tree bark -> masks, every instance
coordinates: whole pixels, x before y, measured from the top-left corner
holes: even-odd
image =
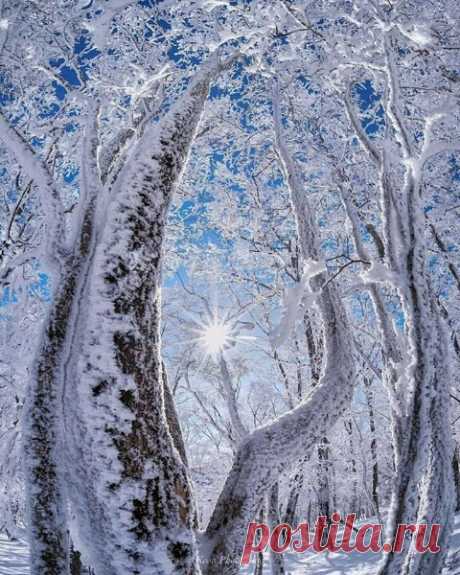
[[[79,456],[73,466],[75,481],[70,493],[79,523],[80,536],[98,575],[163,574],[169,572],[186,575],[199,573],[198,555],[193,530],[194,510],[188,473],[168,427],[160,350],[160,294],[162,250],[167,212],[175,186],[183,169],[208,92],[209,83],[223,67],[215,53],[196,75],[185,94],[159,123],[147,127],[125,170],[120,173],[121,183],[115,196],[108,205],[106,219],[96,248],[85,297],[87,308],[76,351],[77,361],[69,376],[77,390],[76,401],[66,405],[73,430],[72,437],[82,437],[81,445],[72,444]]]
[[[271,530],[272,530],[280,523],[279,508],[279,485],[277,481],[271,488],[268,495],[268,519]],[[285,571],[284,556],[271,550],[270,549],[271,571],[271,575],[284,575]]]
[[[371,388],[371,380],[368,378],[364,378],[364,385],[369,418],[369,428],[371,441],[370,442],[372,472],[372,482],[371,491],[376,513],[379,514],[380,509],[379,500],[379,483],[378,460],[378,447],[377,443],[375,419],[374,411],[373,394]]]

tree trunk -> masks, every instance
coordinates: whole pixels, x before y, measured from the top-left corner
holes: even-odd
[[[351,418],[347,418],[344,422],[344,426],[348,436],[350,453],[349,455],[350,459],[350,466],[351,484],[349,510],[350,513],[356,513],[358,517],[360,514],[360,500],[358,497],[358,491],[357,472],[355,455],[354,451],[353,436],[353,426]]]
[[[86,210],[78,245],[73,258],[56,293],[52,309],[45,325],[36,366],[30,382],[24,413],[24,443],[30,553],[31,570],[33,575],[66,575],[69,570],[69,562],[66,505],[66,493],[63,463],[65,448],[62,435],[62,401],[64,377],[63,370],[66,354],[66,347],[72,326],[73,303],[80,292],[79,276],[83,272],[92,241],[95,200],[93,196]]]
[[[303,486],[304,478],[303,470],[299,470],[295,475],[291,483],[291,487],[288,498],[285,511],[284,513],[283,522],[293,526],[296,518],[296,514],[299,497]]]
[[[32,149],[0,114],[0,137],[16,158],[21,167],[40,189],[47,214],[47,223],[42,260],[48,269],[53,287],[53,305],[46,318],[37,350],[37,356],[28,386],[23,414],[23,435],[26,501],[30,548],[30,562],[33,575],[67,575],[69,568],[69,560],[65,495],[62,461],[64,450],[61,433],[62,366],[72,309],[72,303],[78,291],[78,277],[83,268],[92,240],[92,227],[94,211],[94,185],[89,189],[82,210],[81,230],[73,252],[62,247],[65,243],[64,224],[59,192],[46,165],[39,160]]]
[[[413,362],[412,367],[412,386],[408,404],[409,422],[405,429],[406,440],[401,445],[388,523],[387,537],[393,539],[398,525],[402,523],[413,523],[417,522],[438,523],[442,525],[439,544],[442,551],[436,554],[430,553],[420,554],[415,551],[413,540],[401,553],[389,553],[384,560],[379,575],[415,575],[427,573],[439,574],[447,549],[453,509],[453,486],[451,433],[448,413],[449,399],[448,394],[450,378],[449,367],[449,344],[435,306],[435,301],[425,274],[425,252],[423,248],[423,230],[419,229],[420,224],[415,221],[411,223],[412,244],[407,252],[405,301],[410,330]]]
[[[326,437],[323,437],[317,449],[318,455],[317,475],[318,479],[318,484],[317,488],[318,496],[318,509],[319,515],[327,517],[328,522],[331,514],[330,505],[329,467],[329,452],[328,441]]]
[[[187,470],[171,435],[167,420],[160,350],[160,295],[162,250],[167,212],[175,186],[184,166],[207,95],[209,84],[222,67],[215,54],[197,74],[186,93],[159,123],[147,127],[125,170],[120,173],[121,183],[107,210],[106,220],[98,242],[85,294],[86,314],[82,321],[76,355],[78,359],[69,375],[76,397],[66,403],[73,438],[82,438],[72,442],[74,479],[70,493],[79,524],[80,536],[98,575],[147,575],[169,573],[188,575],[199,573],[198,557],[193,529],[195,515]]]
[[[256,556],[256,560],[254,572],[254,575],[263,575],[264,565],[264,552],[259,552]],[[265,507],[266,509],[266,503],[265,500],[258,515],[257,522],[262,524],[266,518]]]
[[[165,365],[162,363],[163,386],[164,402],[166,420],[168,425],[169,432],[172,438],[174,446],[178,452],[184,465],[188,465],[185,445],[179,420],[177,414],[174,398],[170,386]]]
[[[248,523],[253,520],[265,494],[277,480],[279,476],[312,450],[329,429],[345,411],[349,405],[353,393],[354,369],[348,350],[342,343],[346,341],[347,325],[343,313],[336,304],[326,287],[319,304],[325,319],[325,329],[328,348],[326,363],[320,383],[300,405],[276,421],[257,430],[244,440],[238,450],[233,465],[210,520],[203,543],[203,564],[207,575],[234,575],[238,573],[241,554]]]
[[[279,485],[277,481],[271,488],[268,497],[268,521],[272,531],[280,522],[279,507]],[[271,575],[285,575],[285,571],[284,558],[283,554],[276,553],[270,549],[271,571]]]
[[[70,575],[83,575],[83,566],[81,560],[81,555],[79,551],[75,549],[71,541],[70,552]]]
[[[378,448],[376,434],[375,417],[374,413],[373,394],[371,388],[371,380],[368,378],[364,378],[364,385],[369,417],[369,427],[371,440],[370,443],[372,470],[372,480],[371,493],[376,512],[378,515],[380,510],[379,503],[379,489],[378,456]]]
[[[459,457],[459,448],[457,444],[455,444],[453,460],[452,459],[453,473],[455,488],[456,495],[455,504],[456,504],[455,509],[456,512],[460,511],[460,480]]]

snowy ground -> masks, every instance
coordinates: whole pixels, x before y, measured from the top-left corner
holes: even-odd
[[[300,556],[290,555],[286,555],[286,567],[287,575],[305,575],[306,573],[314,575],[372,575],[376,570],[380,555],[353,553],[349,555],[342,553],[323,553],[319,554],[307,553]],[[254,569],[253,564],[248,569],[240,572],[245,575],[249,575],[253,573]],[[271,573],[270,568],[268,560],[264,567],[264,573]]]
[[[300,556],[294,554],[286,556],[287,560],[287,575],[304,575],[308,573],[316,575],[371,575],[375,573],[378,562],[381,558],[381,554],[366,553],[362,554],[358,553],[347,554],[341,553],[323,553],[319,554],[307,553]],[[30,575],[27,563],[27,544],[23,541],[8,541],[5,536],[0,535],[0,575]],[[456,550],[460,549],[460,515],[457,515],[451,548]],[[253,573],[253,566],[251,565],[246,569],[242,571],[242,575],[249,575]],[[460,573],[457,566],[453,570],[449,570],[449,574]],[[267,560],[265,572],[270,573]]]
[[[314,575],[374,575],[383,554],[365,553],[333,553],[325,552],[320,554],[308,552],[301,555],[294,554],[286,555],[287,562],[286,567],[287,575],[305,575],[306,573]],[[460,552],[460,513],[455,517],[455,524],[451,539],[451,552],[447,561],[448,567],[442,572],[446,575],[460,575],[460,569],[458,553]],[[252,563],[248,568],[241,571],[242,575],[252,575],[254,568]],[[268,554],[267,561],[264,567],[264,572],[270,573]],[[372,523],[371,519],[365,521]],[[452,557],[455,551],[456,557]]]
[[[27,551],[27,547],[24,541],[10,541],[2,534],[0,534],[0,575],[28,575],[29,573]]]

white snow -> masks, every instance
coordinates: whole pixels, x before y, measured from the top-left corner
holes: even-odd
[[[295,323],[301,303],[306,307],[312,307],[318,294],[312,291],[309,285],[310,280],[316,276],[324,272],[326,269],[324,262],[320,262],[313,259],[307,259],[304,264],[302,277],[299,282],[292,287],[286,288],[283,297],[283,308],[279,324],[275,327],[270,335],[271,342],[274,348],[279,348],[287,341],[294,327]]]
[[[380,262],[373,262],[372,265],[369,269],[362,271],[360,275],[364,283],[388,283],[397,286],[398,284],[398,276],[394,272],[390,271],[386,265]]]
[[[11,541],[2,533],[0,536],[0,571],[1,575],[29,575],[30,571],[29,572],[27,545],[24,540]]]
[[[336,553],[325,552],[321,553],[307,552],[303,554],[290,553],[285,555],[286,575],[304,575],[308,574],[317,575],[376,575],[383,554],[369,552],[365,553],[355,552],[348,554],[342,552]],[[447,560],[447,566],[443,571],[443,575],[448,575],[457,571],[448,568],[457,564],[456,560],[450,556],[458,550],[460,542],[460,513],[455,518],[455,523],[451,538],[451,552]],[[265,553],[264,562],[264,573],[271,574],[269,553]],[[247,568],[241,570],[241,575],[252,575],[254,571],[254,564],[252,561]],[[376,522],[370,518],[355,524]]]
[[[286,575],[304,575],[307,573],[314,575],[341,575],[345,574],[356,575],[371,575],[376,572],[378,563],[381,556],[379,554],[367,553],[354,553],[350,554],[340,553],[323,553],[319,554],[308,552],[297,556],[294,554],[289,555],[285,564],[286,570]],[[245,575],[252,575],[255,566],[251,563],[247,569],[240,571]],[[267,554],[264,564],[264,573],[270,574],[269,557]]]
[[[399,28],[402,33],[413,42],[422,48],[431,44],[432,38],[430,33],[426,26],[418,25],[414,25],[412,30],[405,29],[404,27],[400,25]]]
[[[340,553],[323,553],[319,554],[308,552],[304,554],[286,554],[286,575],[305,575],[305,573],[311,573],[315,575],[342,575],[346,573],[350,575],[372,575],[376,572],[378,564],[382,556],[381,554],[355,552],[350,554]],[[23,540],[9,541],[4,534],[0,534],[0,575],[29,575],[27,551],[27,543]],[[460,539],[460,513],[455,517],[455,525],[452,536],[452,551],[458,550]],[[251,562],[248,567],[241,570],[241,575],[252,575],[255,566]],[[264,568],[264,573],[270,574],[269,555],[267,552]],[[445,574],[449,575],[449,569],[445,569]],[[449,558],[447,564],[449,565]]]

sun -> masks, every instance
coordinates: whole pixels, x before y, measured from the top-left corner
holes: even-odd
[[[208,354],[213,355],[217,355],[230,341],[230,326],[224,322],[219,322],[215,321],[204,327],[202,334],[200,338]]]

